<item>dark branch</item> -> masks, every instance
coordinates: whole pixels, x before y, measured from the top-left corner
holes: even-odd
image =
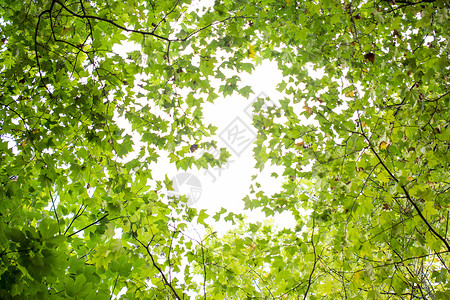
[[[61,6],[68,12],[72,15],[79,18],[84,19],[91,19],[105,22],[110,24],[125,31],[130,32],[136,33],[144,35],[149,35],[167,41],[171,41],[169,38],[158,35],[152,32],[147,31],[143,31],[127,28],[111,20],[104,18],[96,16],[86,15],[87,14],[82,15],[78,14],[70,9],[62,3],[59,1],[55,1],[55,3],[57,3]]]
[[[56,207],[53,196],[49,187],[49,192],[52,203],[52,207],[58,224],[58,230],[60,235],[61,235],[60,222],[57,214]]]
[[[146,251],[150,257],[153,265],[158,271],[162,277],[165,284],[169,287],[176,298],[176,299],[181,300],[180,296],[177,293],[173,287],[172,284],[169,283],[164,273],[160,267],[158,265],[154,259],[153,255],[151,253],[149,248],[150,244],[149,244],[146,246],[138,239],[135,236],[136,241],[146,249]]]
[[[445,238],[443,237],[437,232],[435,230],[424,216],[421,211],[420,209],[411,197],[408,191],[399,181],[386,165],[384,162],[375,150],[370,142],[370,141],[367,136],[362,129],[362,125],[361,127],[361,134],[365,139],[369,146],[371,150],[377,158],[383,167],[387,172],[392,179],[400,186],[409,202],[411,203],[417,212],[419,216],[424,222],[431,232],[439,239],[444,243],[447,248],[448,251],[450,251],[450,246]]]
[[[313,248],[314,254],[314,262],[313,267],[310,274],[308,281],[308,285],[304,296],[304,300],[306,300],[310,287],[312,283],[312,279],[316,266],[317,261],[317,257],[316,250],[314,242],[314,236],[315,220],[313,216],[313,223],[311,237],[311,243]]]
[[[90,224],[75,232],[69,235],[68,237],[70,237],[82,231],[83,231],[88,228],[98,223],[102,220],[106,218],[109,214],[108,213],[104,215],[104,216]]]

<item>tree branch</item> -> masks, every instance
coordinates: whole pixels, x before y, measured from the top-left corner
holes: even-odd
[[[64,234],[65,235],[71,227],[73,223],[76,219],[82,215],[87,206],[84,206],[84,209],[82,204],[80,208],[78,211],[72,219],[69,225],[65,231]]]
[[[146,251],[150,257],[153,265],[158,271],[162,277],[165,284],[169,287],[176,298],[176,299],[181,300],[180,296],[177,293],[173,287],[171,283],[169,283],[164,273],[160,267],[159,267],[149,249],[150,243],[146,246],[138,239],[135,236],[136,241],[146,249]]]
[[[172,41],[171,39],[156,34],[152,32],[147,31],[143,31],[127,28],[111,20],[104,18],[96,16],[88,15],[85,14],[83,15],[78,14],[70,9],[62,3],[59,1],[54,1],[54,3],[57,3],[73,16],[83,19],[91,19],[105,22],[110,24],[125,31],[134,33],[138,33],[144,35],[149,35],[167,41]]]
[[[314,238],[315,219],[313,216],[313,223],[311,237],[311,243],[313,248],[314,254],[314,262],[313,267],[309,276],[308,283],[308,285],[304,296],[304,300],[306,300],[308,292],[312,283],[312,277],[315,270],[317,261],[317,257],[316,250],[313,238]]]
[[[108,212],[107,214],[106,214],[99,219],[86,226],[79,230],[69,235],[68,237],[70,237],[90,227],[98,223],[102,220],[106,218],[109,214]]]
[[[417,205],[412,199],[408,191],[399,181],[386,165],[379,155],[375,150],[363,130],[361,128],[361,134],[365,139],[369,146],[369,147],[374,154],[377,158],[383,167],[387,172],[392,179],[400,186],[409,202],[411,203],[417,212],[419,216],[424,222],[431,232],[439,239],[444,243],[447,248],[448,251],[450,251],[450,246],[444,237],[443,237],[435,230],[424,216],[421,211],[419,207]]]
[[[58,229],[60,236],[61,234],[60,223],[56,210],[56,206],[54,201],[53,196],[51,192],[50,187],[49,188],[49,192],[52,203],[53,210],[58,224]]]

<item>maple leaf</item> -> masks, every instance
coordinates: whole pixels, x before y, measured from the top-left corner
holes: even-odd
[[[303,106],[303,109],[310,114],[312,114],[313,110],[312,108],[307,106]]]
[[[255,52],[256,46],[252,45],[250,45],[248,49],[248,57],[253,58],[255,57],[256,51]]]

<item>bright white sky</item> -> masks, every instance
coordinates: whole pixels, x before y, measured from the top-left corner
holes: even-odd
[[[267,165],[262,172],[254,168],[256,162],[253,157],[252,144],[245,148],[238,145],[249,138],[256,138],[256,130],[252,125],[251,110],[251,103],[259,97],[270,98],[270,104],[278,105],[280,100],[285,96],[275,89],[277,85],[284,78],[274,62],[265,61],[250,74],[246,73],[238,74],[241,79],[240,87],[249,85],[255,94],[250,95],[249,100],[237,94],[217,99],[212,103],[207,102],[203,105],[204,125],[212,124],[219,129],[215,132],[219,135],[213,138],[218,141],[219,148],[226,147],[232,155],[229,159],[227,164],[220,169],[216,167],[205,170],[199,170],[195,167],[186,171],[176,169],[175,164],[170,162],[169,158],[162,155],[152,169],[153,179],[163,181],[166,175],[172,179],[183,173],[189,173],[201,183],[201,192],[192,207],[199,209],[206,209],[208,214],[212,216],[222,208],[235,213],[243,213],[244,203],[242,199],[250,193],[251,177],[257,175],[257,180],[263,188],[265,194],[269,196],[279,191],[284,179],[282,175],[283,171],[281,167]],[[283,227],[295,225],[293,217],[288,213],[283,213],[283,215],[275,217],[275,225]],[[139,46],[129,43],[125,43],[113,50],[126,58],[126,52],[138,50]],[[223,222],[216,223],[211,217],[209,222],[218,233],[224,233],[233,225]],[[249,221],[260,221],[266,219],[265,214],[258,211],[245,211]],[[191,187],[187,184],[180,184],[179,193],[189,197]],[[239,132],[246,131],[233,141],[229,137],[229,130],[233,128]],[[322,70],[314,71],[311,65],[308,69],[310,77],[320,77],[324,74]],[[118,118],[119,124],[125,128],[130,128],[126,123]],[[199,157],[205,149],[198,149],[195,154]],[[277,179],[269,175],[274,172],[280,175]],[[135,145],[135,150],[139,149],[140,145]],[[176,187],[178,180],[172,185]],[[229,147],[235,148],[236,153]],[[297,107],[293,109],[300,109],[301,105]],[[218,88],[220,82],[216,82]],[[240,136],[243,140],[238,140]],[[228,145],[224,142],[228,140]],[[249,131],[253,131],[252,135]]]
[[[277,84],[281,82],[283,78],[281,72],[273,62],[265,61],[250,74],[246,73],[238,74],[241,79],[240,87],[249,85],[255,94],[251,95],[248,99],[236,94],[215,100],[213,105],[208,102],[203,105],[204,124],[211,124],[218,127],[217,133],[220,137],[214,137],[218,142],[219,148],[226,147],[232,155],[227,164],[220,169],[216,167],[206,170],[188,169],[186,173],[192,174],[201,184],[201,195],[192,206],[198,209],[206,209],[209,215],[212,216],[223,207],[229,211],[242,214],[244,206],[243,198],[250,193],[251,177],[258,174],[257,180],[261,185],[266,195],[270,195],[279,192],[284,179],[282,175],[283,171],[281,167],[271,166],[266,166],[262,172],[253,168],[256,162],[253,158],[252,144],[245,148],[238,148],[239,156],[228,147],[231,146],[222,141],[227,139],[229,129],[234,128],[240,132],[246,127],[253,131],[256,138],[256,129],[252,126],[251,111],[248,107],[258,96],[269,97],[272,104],[277,105],[284,96],[276,90]],[[177,170],[174,163],[171,164],[167,157],[161,156],[158,162],[152,170],[154,180],[164,180],[166,173],[170,180],[181,174],[186,172],[183,170]],[[283,227],[294,225],[294,218],[287,213],[275,218],[275,224]],[[126,57],[125,53],[140,49],[138,45],[131,43],[125,43],[112,50]],[[265,217],[265,213],[245,211],[251,221],[262,221]],[[221,224],[214,224],[214,230],[222,233],[231,228],[231,224]],[[214,5],[213,1],[202,1],[193,5],[192,9]],[[179,192],[188,196],[190,189],[186,184],[180,187]],[[312,64],[308,74],[313,77],[321,77],[322,72],[313,71]],[[244,139],[251,137],[248,130],[243,135]],[[204,149],[198,149],[195,154],[199,157]],[[277,179],[269,175],[274,172],[280,175]],[[243,140],[235,141],[234,145],[238,144]],[[214,220],[210,218],[209,223],[213,224]],[[135,150],[139,149],[139,145],[135,145]],[[123,122],[124,128],[129,127]]]
[[[239,146],[240,141],[231,142],[228,138],[228,129],[235,127],[240,132],[248,125],[256,135],[256,130],[253,126],[248,107],[259,94],[264,93],[276,105],[281,95],[276,89],[276,85],[281,81],[282,75],[274,63],[266,62],[256,68],[252,75],[245,73],[240,75],[243,85],[249,85],[256,94],[252,95],[247,99],[239,95],[233,95],[217,99],[214,104],[208,103],[204,106],[204,123],[218,127],[216,133],[221,136],[217,137],[219,147],[226,147],[232,155],[229,159],[227,164],[220,169],[217,167],[206,170],[191,169],[186,171],[198,178],[201,184],[201,194],[198,200],[192,206],[198,209],[206,209],[209,215],[213,215],[223,207],[235,213],[242,213],[244,206],[243,198],[249,194],[252,175],[258,175],[258,179],[268,196],[279,191],[283,180],[282,175],[276,179],[269,175],[274,172],[282,174],[282,168],[268,167],[261,171],[254,169],[255,162],[251,145],[244,149]],[[174,165],[169,165],[169,159],[161,159],[154,170],[154,178],[162,180],[167,173],[170,179],[185,171],[176,169]],[[252,221],[260,221],[264,214],[247,211],[246,213]],[[277,219],[277,224],[284,226],[292,224],[293,218],[284,217]],[[221,233],[230,228],[230,224],[219,224],[213,228]],[[228,147],[221,138],[226,140],[240,152],[239,156]],[[246,138],[252,136],[247,129],[242,135]],[[188,189],[180,189],[180,192],[190,193]],[[199,148],[196,152],[205,151]]]
[[[220,136],[227,140],[227,129],[237,124],[239,131],[247,126],[252,129],[256,137],[256,130],[252,125],[252,119],[250,115],[249,106],[255,100],[257,96],[268,97],[273,104],[278,104],[282,96],[276,89],[277,84],[282,81],[282,75],[274,63],[266,61],[255,69],[251,75],[246,73],[240,74],[242,86],[249,85],[255,93],[247,99],[237,94],[223,98],[217,98],[213,104],[208,102],[203,106],[204,124],[211,124],[218,127],[216,139],[219,147],[226,147],[232,155],[228,161],[228,165],[223,166],[221,170],[217,168],[210,168],[206,170],[189,169],[185,172],[184,170],[177,170],[174,163],[170,163],[169,158],[162,156],[152,169],[153,180],[164,180],[166,175],[171,179],[182,173],[190,173],[198,179],[201,185],[201,195],[192,206],[198,209],[206,209],[210,217],[207,221],[219,235],[225,234],[233,225],[229,222],[220,221],[216,222],[212,217],[216,212],[220,211],[222,207],[234,213],[243,213],[244,204],[242,200],[250,191],[251,179],[252,175],[258,175],[258,181],[264,189],[267,196],[279,192],[284,179],[282,175],[282,167],[268,166],[261,172],[253,168],[256,162],[253,158],[252,144],[244,149],[235,147],[239,154],[234,153],[223,141]],[[274,224],[282,227],[295,226],[294,218],[288,213],[274,217]],[[265,220],[265,214],[257,211],[245,211],[249,221],[255,222]],[[192,224],[186,233],[196,239],[200,239],[205,232],[200,228]],[[180,188],[180,192],[188,196],[189,188],[185,186]],[[125,46],[119,52],[127,52],[135,50]],[[118,119],[119,123],[125,128],[129,127],[125,122]],[[274,172],[281,175],[277,178],[269,176]],[[203,149],[199,149],[195,152],[200,156]],[[125,293],[124,288],[118,295]],[[115,235],[120,236],[120,229]],[[236,123],[236,118],[241,121]],[[136,151],[140,146],[135,146]]]

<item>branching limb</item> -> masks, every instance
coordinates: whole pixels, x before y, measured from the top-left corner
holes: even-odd
[[[315,223],[315,219],[313,216],[313,223],[311,237],[311,243],[313,248],[314,256],[314,263],[309,277],[308,282],[307,288],[304,296],[304,300],[306,300],[310,287],[312,283],[312,278],[316,267],[317,261],[317,257],[316,248],[314,242],[314,235]]]
[[[57,214],[56,207],[53,196],[49,187],[49,192],[52,203],[52,207],[58,224],[58,230],[60,235],[61,235],[60,222]]]
[[[258,276],[262,283],[263,281],[263,284],[265,280],[264,280],[262,276],[251,267],[250,264],[247,264],[247,265],[254,274]],[[270,289],[266,286],[265,287],[265,288],[271,296],[273,298],[271,299],[276,299],[274,295],[272,293]]]
[[[66,230],[65,229],[64,235],[66,234],[73,224],[74,221],[82,215],[87,206],[82,207],[84,206],[82,205],[78,211],[72,219],[69,225]]]
[[[171,14],[173,12],[174,12],[180,1],[181,0],[177,0],[177,1],[174,5],[171,11],[170,11],[157,23],[152,32],[153,33],[154,33],[162,22],[166,20],[167,16]]]
[[[176,299],[180,300],[182,299],[175,290],[171,283],[170,284],[164,273],[155,260],[154,257],[151,252],[149,246],[150,248],[150,242],[148,245],[144,245],[140,240],[135,237],[136,241],[143,247],[145,248],[151,260],[153,265],[158,271],[162,277],[163,281],[170,289],[176,298]]]
[[[158,35],[152,32],[147,31],[143,31],[127,28],[111,20],[104,18],[96,16],[89,15],[83,14],[85,15],[81,15],[73,11],[69,8],[59,1],[53,1],[58,4],[62,7],[69,13],[74,16],[83,19],[89,19],[101,21],[108,23],[114,26],[127,32],[138,33],[138,34],[154,36],[155,37],[166,41],[170,41],[170,39],[169,38]]]
[[[403,191],[407,199],[413,206],[417,212],[419,216],[423,221],[431,232],[439,239],[444,243],[448,251],[450,251],[450,246],[445,238],[438,233],[432,226],[425,217],[418,206],[413,200],[404,185],[400,184],[399,180],[396,177],[386,165],[379,155],[375,150],[369,139],[365,133],[362,128],[362,123],[361,125],[361,134],[366,141],[369,147],[383,167],[389,175],[400,187]]]
[[[68,237],[70,237],[78,233],[83,231],[88,228],[98,223],[102,220],[106,218],[109,214],[108,213],[106,214],[99,219],[86,226],[79,230],[69,235]]]
[[[205,255],[204,251],[203,242],[201,244],[202,257],[203,271],[203,288],[204,298],[205,300],[207,299],[206,288],[206,284],[207,276],[205,260]]]
[[[114,291],[116,287],[119,275],[120,274],[117,274],[114,284],[114,286],[112,287],[110,299],[113,299],[114,293]]]
[[[47,85],[44,81],[44,79],[42,73],[41,67],[38,50],[38,45],[39,45],[37,40],[41,19],[46,13],[50,13],[50,10],[46,10],[44,11],[43,11],[39,14],[38,19],[35,30],[34,40],[34,44],[36,60],[37,65],[38,69],[39,76],[44,87],[49,95],[53,95],[49,89],[48,89]]]

